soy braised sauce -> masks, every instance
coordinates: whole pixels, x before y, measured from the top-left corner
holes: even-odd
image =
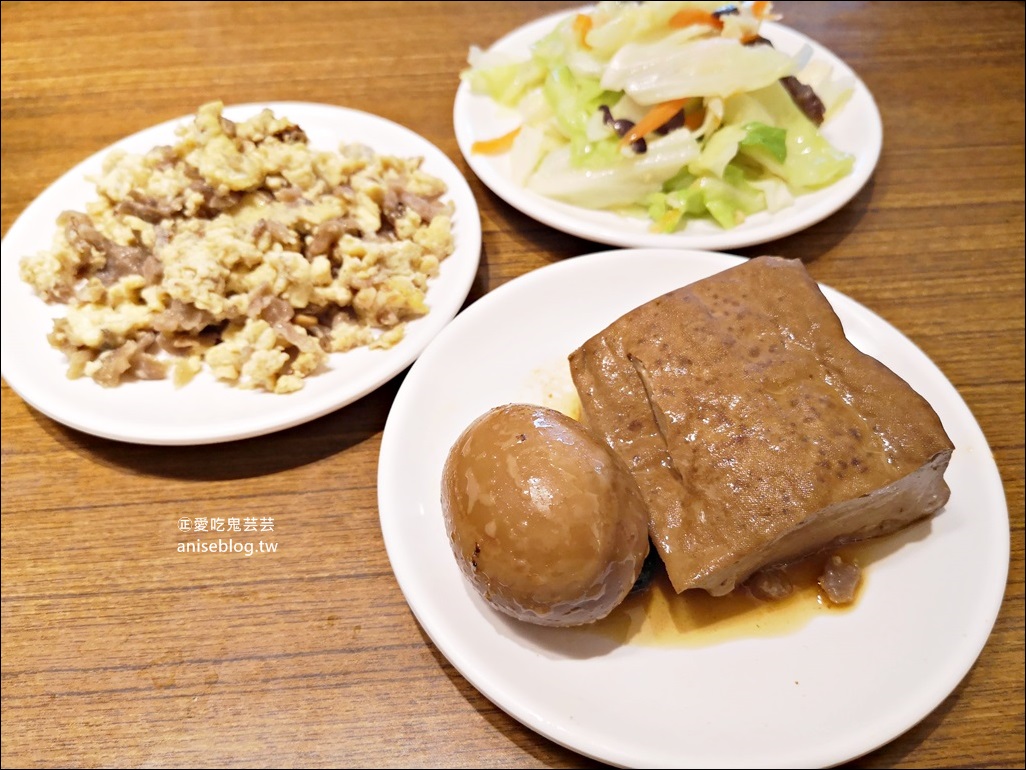
[[[607,618],[586,628],[621,644],[664,647],[703,647],[729,640],[786,635],[799,629],[819,615],[845,613],[856,607],[867,580],[865,568],[870,559],[868,546],[850,546],[840,551],[842,557],[863,567],[863,574],[854,602],[844,605],[832,604],[819,587],[817,580],[829,554],[819,555],[784,568],[795,589],[789,596],[778,600],[760,600],[743,586],[725,596],[715,597],[700,589],[686,591],[679,596],[674,590],[664,569],[658,569],[647,589],[631,594]]]

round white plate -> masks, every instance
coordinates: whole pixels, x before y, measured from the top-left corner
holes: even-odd
[[[696,251],[632,250],[598,253],[543,267],[499,287],[466,309],[426,349],[406,377],[393,404],[382,438],[378,484],[380,519],[388,555],[402,591],[425,632],[460,673],[494,703],[532,729],[577,752],[613,765],[641,767],[798,767],[835,765],[873,750],[916,724],[948,695],[972,666],[990,633],[1003,596],[1009,561],[1009,519],[1001,481],[986,440],[963,400],[935,365],[909,340],[871,311],[833,290],[823,288],[855,346],[891,366],[934,406],[956,447],[946,478],[951,488],[950,502],[934,519],[893,537],[887,554],[870,565],[858,604],[849,613],[819,613],[803,627],[783,636],[733,639],[693,649],[615,643],[586,629],[545,629],[508,619],[482,602],[461,574],[448,543],[439,502],[442,467],[450,446],[471,421],[493,406],[558,396],[566,355],[621,314],[665,292],[738,264],[738,257]]]
[[[459,85],[454,106],[454,127],[460,150],[472,170],[495,194],[528,216],[554,228],[593,241],[624,247],[662,247],[723,250],[735,249],[784,237],[816,224],[841,208],[858,193],[872,174],[881,153],[883,131],[879,111],[868,88],[840,58],[807,37],[779,23],[764,22],[763,33],[780,50],[792,55],[807,43],[813,51],[813,58],[827,62],[833,68],[834,76],[851,78],[855,89],[849,102],[822,127],[823,134],[835,147],[856,157],[853,170],[847,177],[822,190],[797,197],[794,204],[776,213],[760,212],[733,229],[725,230],[711,222],[699,220],[691,222],[675,233],[652,233],[649,220],[575,206],[538,195],[517,182],[511,171],[509,154],[485,155],[470,151],[474,141],[501,136],[521,124],[518,114],[483,95],[473,94],[465,81]],[[530,45],[552,30],[568,13],[559,13],[528,24],[497,41],[490,49],[524,59],[528,58]]]
[[[130,382],[108,390],[88,378],[68,380],[66,357],[46,342],[53,318],[65,314],[65,305],[44,303],[17,274],[20,258],[50,247],[58,214],[67,208],[79,210],[97,194],[85,177],[98,174],[103,160],[113,148],[142,154],[154,146],[175,142],[174,129],[193,116],[169,121],[131,136],[94,155],[61,177],[27,208],[3,238],[0,283],[2,301],[2,375],[10,386],[29,404],[59,422],[91,434],[135,443],[175,445],[212,443],[260,435],[306,422],[357,400],[407,368],[430,340],[456,315],[469,292],[479,264],[481,248],[480,213],[465,178],[442,151],[409,129],[377,116],[341,107],[307,103],[284,102],[226,107],[227,118],[246,120],[265,107],[300,124],[316,148],[335,151],[341,143],[364,143],[380,154],[424,158],[423,170],[444,180],[449,189],[446,198],[455,204],[454,222],[455,252],[442,263],[439,275],[430,283],[427,297],[430,313],[408,324],[406,338],[389,350],[358,349],[330,355],[328,369],[306,379],[302,390],[285,396],[231,387],[204,371],[186,386],[176,389],[171,380]]]

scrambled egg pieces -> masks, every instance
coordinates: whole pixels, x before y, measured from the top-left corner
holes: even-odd
[[[104,386],[114,386],[126,378],[162,378],[172,371],[176,384],[185,384],[206,365],[217,378],[238,386],[286,394],[302,387],[303,378],[316,372],[330,354],[361,346],[389,348],[402,339],[405,322],[428,313],[425,297],[429,280],[453,249],[452,205],[442,201],[446,184],[420,170],[421,160],[382,156],[361,145],[343,145],[338,153],[313,150],[300,126],[267,110],[241,123],[224,118],[222,103],[201,106],[192,124],[180,128],[175,146],[154,148],[142,156],[116,152],[106,159],[96,186],[99,196],[83,213],[67,211],[60,215],[52,249],[22,260],[20,274],[46,301],[67,303],[67,316],[55,320],[49,341],[69,357],[69,377],[89,376]]]

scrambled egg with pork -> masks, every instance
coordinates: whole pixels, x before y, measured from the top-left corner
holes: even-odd
[[[193,122],[177,130],[177,144],[154,148],[142,156],[117,151],[107,158],[95,186],[99,196],[82,212],[62,212],[51,249],[21,261],[21,274],[46,301],[67,303],[67,314],[55,320],[49,342],[69,357],[68,377],[88,376],[107,387],[128,379],[173,378],[181,386],[206,366],[218,378],[236,386],[285,393],[302,388],[304,378],[316,372],[330,354],[362,346],[387,349],[402,339],[405,322],[428,313],[425,294],[442,261],[453,252],[452,204],[444,201],[445,183],[421,170],[421,159],[382,156],[361,145],[343,145],[337,153],[314,150],[300,126],[267,110],[241,123],[225,118],[222,103],[201,106]]]

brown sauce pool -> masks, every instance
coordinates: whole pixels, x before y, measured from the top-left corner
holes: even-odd
[[[664,570],[660,568],[648,588],[630,596],[606,618],[585,628],[620,644],[666,647],[702,647],[733,639],[787,635],[802,627],[818,615],[849,612],[856,607],[867,580],[866,568],[872,559],[871,546],[866,544],[846,547],[787,566],[785,570],[795,589],[785,598],[774,601],[758,599],[742,586],[726,596],[714,597],[699,588],[677,595]],[[826,560],[835,552],[863,569],[855,600],[847,605],[834,605],[822,592],[817,581]]]

